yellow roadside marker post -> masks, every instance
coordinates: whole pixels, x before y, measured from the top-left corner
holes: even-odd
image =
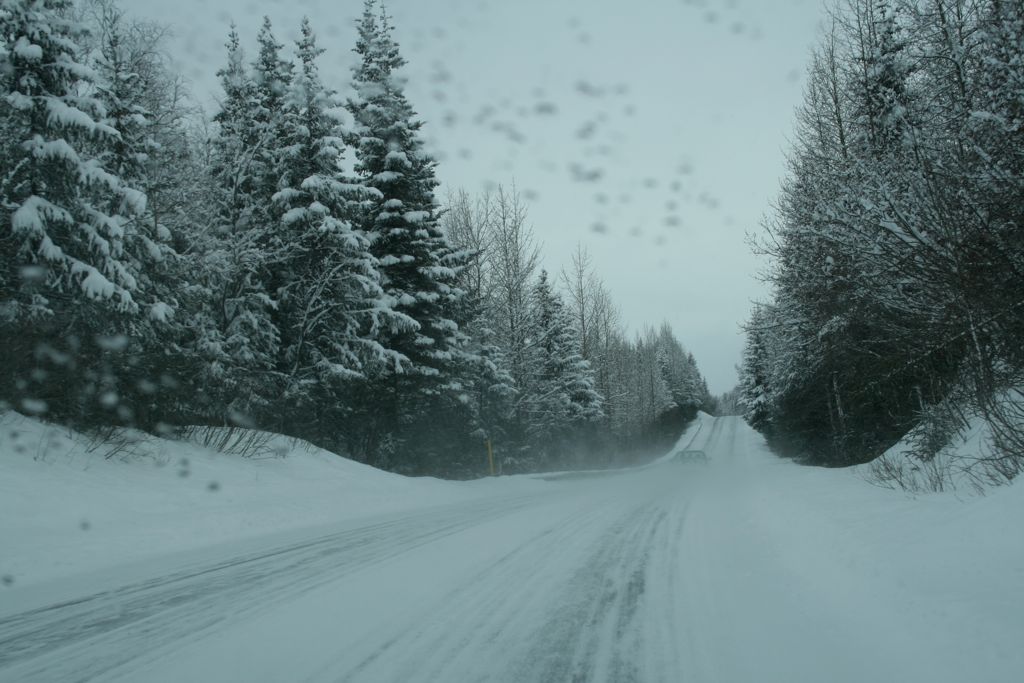
[[[487,438],[486,443],[489,465],[490,472],[490,476],[494,476],[495,474],[494,462],[492,446],[491,440]]]

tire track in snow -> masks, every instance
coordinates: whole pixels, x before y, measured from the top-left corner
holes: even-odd
[[[573,545],[576,538],[588,536],[593,528],[603,528],[605,515],[595,516],[593,510],[585,509],[563,518],[556,518],[540,533],[527,539],[467,577],[460,588],[445,594],[431,604],[396,634],[372,634],[367,643],[352,644],[356,651],[376,641],[371,654],[349,668],[336,662],[308,681],[342,681],[383,680],[406,681],[475,680],[493,673],[493,656],[514,646],[521,636],[516,630],[524,624],[532,624],[536,613],[543,605],[544,596],[532,590],[543,577],[543,564]]]
[[[679,546],[689,498],[688,481],[701,476],[699,468],[668,466],[561,484],[544,493],[437,508],[254,552],[0,619],[0,681],[41,681],[140,680],[175,663],[175,658],[203,649],[209,639],[270,619],[295,601],[321,601],[327,610],[345,609],[337,602],[348,577],[376,565],[402,582],[417,576],[415,562],[399,558],[415,549],[425,548],[409,557],[435,556],[438,548],[458,549],[502,527],[512,531],[513,548],[483,547],[473,560],[458,556],[442,562],[444,576],[434,596],[429,588],[407,609],[387,612],[374,631],[330,649],[322,648],[311,661],[295,662],[294,679],[310,681],[573,681],[677,681],[683,665],[679,650],[687,629],[674,591],[686,563]],[[706,448],[716,444],[722,427],[716,419],[704,440]]]
[[[664,667],[665,652],[650,652],[649,631],[652,627],[658,632],[671,629],[672,617],[653,618],[654,607],[661,598],[665,586],[659,582],[652,585],[651,578],[666,575],[656,570],[656,565],[664,561],[664,530],[668,525],[670,511],[658,503],[637,508],[612,527],[566,586],[565,598],[550,611],[529,656],[521,665],[521,680],[552,681],[602,681],[628,683],[674,679]],[[656,633],[662,642],[670,639]]]
[[[202,639],[204,634],[232,619],[261,610],[356,571],[495,518],[511,514],[528,506],[535,496],[492,501],[428,511],[235,558],[192,570],[184,571],[0,619],[0,680],[35,681],[89,681],[105,675],[126,664],[137,664],[158,654],[163,643],[175,647]]]
[[[391,681],[410,683],[438,681],[624,681],[678,681],[680,632],[684,628],[673,597],[681,553],[678,546],[688,499],[679,491],[688,476],[674,468],[621,480],[626,494],[616,496],[615,485],[601,487],[597,496],[590,484],[579,484],[591,494],[573,514],[553,517],[547,526],[465,578],[460,588],[429,602],[420,611],[349,646],[304,683]],[[369,653],[353,662],[352,652]]]

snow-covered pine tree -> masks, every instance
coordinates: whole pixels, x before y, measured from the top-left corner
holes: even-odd
[[[5,357],[4,378],[17,378],[2,394],[20,396],[21,408],[35,412],[46,411],[88,424],[99,410],[109,409],[120,420],[132,420],[130,409],[118,402],[117,379],[96,356],[122,346],[119,340],[133,315],[163,316],[168,308],[140,285],[141,269],[154,258],[138,235],[136,219],[145,211],[146,196],[102,163],[122,140],[120,131],[105,121],[107,113],[97,96],[97,74],[82,62],[78,43],[82,30],[69,19],[67,0],[7,0],[0,8],[0,93],[0,118],[2,173],[0,180],[0,220],[11,227],[0,235],[0,323],[12,347]]]
[[[95,69],[99,78],[98,95],[106,110],[105,121],[120,132],[119,138],[104,151],[106,166],[127,181],[139,184],[143,182],[148,154],[155,146],[146,131],[149,115],[139,101],[139,78],[124,34],[122,12],[111,9],[109,16],[104,18],[104,33],[101,37],[98,52],[95,58]]]
[[[376,422],[369,455],[384,463],[380,440],[386,436],[396,444],[414,431],[422,444],[439,437],[434,426],[447,422],[445,429],[455,427],[452,421],[437,419],[437,409],[459,411],[453,400],[463,390],[457,367],[465,339],[456,320],[462,293],[455,283],[461,259],[445,238],[437,223],[435,161],[425,149],[420,133],[422,126],[405,95],[403,83],[396,72],[405,62],[394,39],[389,16],[372,0],[366,0],[355,51],[360,58],[353,72],[354,95],[347,104],[355,122],[351,141],[356,151],[356,172],[361,183],[376,194],[364,207],[362,227],[372,237],[372,252],[379,260],[385,290],[396,311],[416,321],[418,329],[397,328],[384,335],[381,342],[408,359],[399,366],[382,366],[362,402],[369,403]]]
[[[365,379],[367,368],[396,367],[405,359],[379,342],[392,331],[415,327],[415,322],[392,311],[381,287],[377,259],[371,254],[368,236],[350,222],[358,189],[350,184],[342,174],[345,132],[339,114],[343,108],[335,93],[322,84],[316,61],[322,53],[308,19],[303,20],[297,48],[298,63],[284,103],[283,144],[279,167],[281,188],[273,197],[279,222],[274,234],[277,245],[269,262],[279,287],[275,290],[282,345],[279,370],[288,380],[284,402],[288,414],[281,417],[304,423],[304,433],[321,432],[320,438],[338,438],[329,432],[335,425],[324,417],[340,408],[343,385],[357,378]]]
[[[150,110],[150,106],[168,105],[158,94],[174,77],[167,72],[159,57],[157,42],[162,34],[158,27],[128,21],[122,10],[111,3],[95,4],[93,59],[97,78],[97,94],[106,112],[103,122],[120,132],[114,143],[96,151],[98,160],[124,180],[148,193],[145,212],[132,217],[132,230],[126,234],[126,255],[133,258],[140,287],[150,302],[161,302],[160,307],[152,309],[150,316],[134,318],[125,332],[128,342],[110,361],[122,383],[119,392],[123,410],[133,410],[135,423],[141,426],[151,426],[168,418],[169,389],[161,379],[168,376],[168,353],[184,334],[174,312],[180,308],[176,292],[180,290],[184,273],[182,265],[171,246],[172,235],[165,225],[157,220],[149,193],[151,187],[159,198],[158,177],[169,177],[173,172],[161,167],[175,161],[170,151],[166,152],[153,135],[160,129],[153,124],[157,117],[172,118],[181,113],[172,109]],[[120,207],[111,205],[110,211],[117,213]]]
[[[220,192],[216,208],[220,234],[229,233],[246,226],[250,221],[251,205],[255,200],[255,182],[251,172],[254,162],[254,153],[260,143],[254,134],[255,128],[252,115],[255,87],[245,63],[245,56],[236,27],[232,24],[226,45],[228,63],[216,72],[224,94],[213,120],[216,125],[216,131],[211,142],[211,174]]]
[[[269,261],[268,235],[272,230],[271,220],[272,194],[267,194],[261,164],[263,151],[270,143],[266,127],[256,121],[257,88],[247,67],[237,31],[232,26],[227,44],[227,64],[217,72],[225,95],[213,120],[217,127],[210,144],[210,200],[213,204],[208,229],[192,235],[203,244],[190,246],[202,257],[203,267],[198,271],[192,298],[189,349],[201,359],[195,382],[211,387],[204,419],[252,424],[266,413],[272,400],[280,394],[280,378],[275,373],[280,351],[280,335],[274,313],[277,304],[266,280]]]
[[[281,51],[284,46],[275,39],[270,18],[265,16],[257,37],[258,51],[251,68],[252,88],[250,105],[246,115],[252,128],[247,137],[253,141],[251,175],[253,199],[251,206],[250,224],[257,232],[257,241],[272,265],[277,259],[276,250],[288,249],[287,240],[283,240],[277,229],[277,216],[273,198],[280,187],[287,121],[286,101],[293,76],[293,65],[282,58]],[[281,285],[276,269],[271,265],[261,275],[268,293],[275,298]]]
[[[534,452],[540,455],[545,464],[552,464],[575,454],[566,452],[581,435],[581,429],[587,425],[595,423],[602,417],[601,398],[594,388],[594,375],[589,363],[582,358],[579,347],[579,334],[558,293],[552,290],[546,271],[542,271],[533,291],[533,311],[531,329],[532,346],[531,359],[533,375],[525,402],[527,406],[528,431]]]
[[[657,339],[658,351],[663,356],[664,373],[674,405],[680,409],[687,420],[692,418],[702,405],[705,398],[702,387],[702,378],[693,355],[685,350],[676,337],[671,327],[666,323],[659,329]]]
[[[753,310],[746,331],[746,338],[740,370],[739,403],[743,410],[744,419],[755,429],[766,431],[771,427],[771,390],[769,380],[770,360],[767,336],[769,332],[766,327],[768,321],[762,305]]]

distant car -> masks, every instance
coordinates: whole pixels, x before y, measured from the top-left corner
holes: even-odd
[[[704,451],[698,450],[685,449],[677,451],[673,454],[673,461],[682,464],[699,464],[706,465],[708,462],[708,457]]]

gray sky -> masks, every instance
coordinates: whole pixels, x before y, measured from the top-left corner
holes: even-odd
[[[397,36],[408,60],[409,96],[424,120],[431,147],[441,157],[440,180],[475,192],[495,183],[515,183],[529,199],[531,223],[544,248],[545,265],[554,273],[566,266],[577,243],[585,244],[632,331],[667,320],[692,352],[716,394],[734,386],[743,341],[739,326],[764,288],[754,277],[760,266],[744,240],[768,209],[784,170],[784,154],[809,52],[823,11],[815,0],[390,0]],[[294,39],[302,14],[309,15],[327,52],[321,62],[325,80],[342,91],[347,87],[360,0],[123,0],[123,5],[140,16],[162,20],[175,26],[174,49],[200,100],[210,102],[218,93],[214,74],[224,61],[223,45],[230,21],[237,23],[250,57],[262,15],[270,15],[279,41]]]

